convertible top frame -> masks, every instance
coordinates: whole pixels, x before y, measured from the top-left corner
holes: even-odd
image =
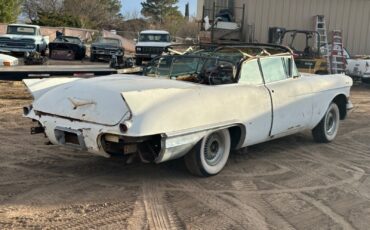
[[[252,58],[252,57],[271,56],[292,55],[294,51],[288,47],[281,45],[276,44],[258,43],[225,43],[221,44],[199,44],[195,45],[181,44],[176,44],[168,46],[164,49],[167,51],[179,55],[191,54],[192,51],[194,51],[193,46],[199,46],[199,50],[206,50],[204,51],[210,50],[212,54],[212,52],[216,52],[225,48],[229,48],[234,49],[239,52],[245,57]],[[260,51],[256,56],[250,53],[240,50],[246,48],[255,49]],[[184,52],[182,52],[175,49],[180,46],[189,46]],[[278,51],[274,55],[267,51],[268,49]]]
[[[178,44],[167,46],[164,51],[169,53],[159,56],[153,60],[161,59],[165,57],[172,57],[172,61],[178,58],[198,58],[206,60],[209,59],[219,61],[225,61],[231,63],[234,67],[235,74],[232,82],[238,82],[240,72],[241,64],[246,61],[250,59],[254,59],[259,58],[277,56],[293,56],[293,51],[289,48],[285,46],[275,44],[253,43],[230,43],[228,44],[214,44],[200,45]],[[171,64],[169,72],[170,76],[173,70],[173,65]],[[228,52],[222,53],[223,50],[232,50]],[[148,73],[144,68],[144,76]],[[204,66],[200,72],[205,72]],[[234,58],[235,54],[237,54],[238,58]],[[228,58],[228,53],[230,53],[230,58]],[[181,50],[177,48],[181,46]]]

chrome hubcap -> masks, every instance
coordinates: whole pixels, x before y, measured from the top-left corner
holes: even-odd
[[[337,125],[337,114],[332,110],[330,111],[329,111],[326,117],[325,128],[327,134],[329,135],[333,135],[335,133]]]
[[[213,166],[219,163],[225,151],[224,140],[223,136],[218,133],[214,133],[209,136],[208,136],[204,147],[205,159],[206,163],[211,166]]]

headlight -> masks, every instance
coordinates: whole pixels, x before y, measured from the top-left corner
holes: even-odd
[[[0,43],[0,47],[5,47],[7,45],[5,44]]]
[[[137,52],[138,51],[141,51],[142,50],[141,47],[136,47]]]

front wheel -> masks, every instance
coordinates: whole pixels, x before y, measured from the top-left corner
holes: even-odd
[[[91,62],[95,62],[96,60],[96,56],[93,54],[90,55],[90,60]]]
[[[336,136],[338,131],[340,118],[339,109],[336,103],[331,103],[324,116],[318,125],[312,130],[312,134],[315,141],[321,143],[327,143],[333,141]]]
[[[142,64],[142,58],[136,58],[136,63],[134,63],[138,66],[141,66]]]
[[[225,129],[223,130],[216,131],[207,135],[195,146],[193,150],[186,155],[184,159],[187,169],[193,174],[199,176],[212,176],[217,174],[223,169],[227,162],[230,153],[231,143],[230,139],[230,135],[229,130]]]

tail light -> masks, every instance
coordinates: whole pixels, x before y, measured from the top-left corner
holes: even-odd
[[[131,122],[127,121],[124,122],[119,125],[120,130],[122,133],[126,133],[131,126]]]

